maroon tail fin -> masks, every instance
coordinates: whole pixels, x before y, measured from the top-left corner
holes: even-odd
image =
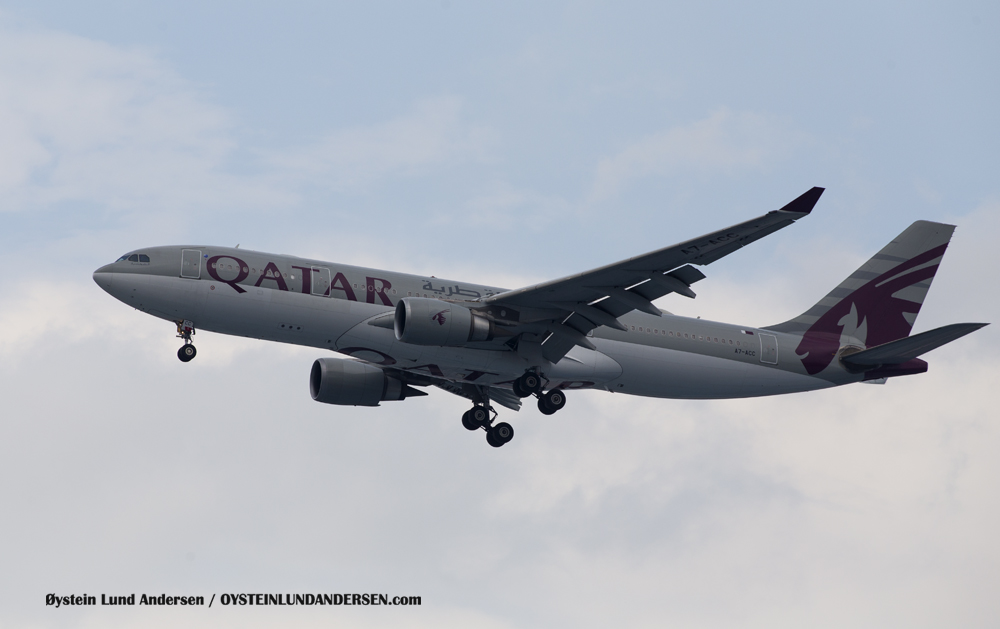
[[[909,227],[814,306],[801,315],[788,321],[765,329],[802,335],[796,352],[809,374],[817,374],[829,366],[840,348],[846,345],[854,345],[868,348],[884,344],[908,336],[952,235],[955,226],[918,220]]]

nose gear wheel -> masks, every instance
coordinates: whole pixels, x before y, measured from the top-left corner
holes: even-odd
[[[196,356],[197,352],[196,347],[192,344],[185,344],[178,350],[177,354],[179,359],[183,362],[188,362]]]

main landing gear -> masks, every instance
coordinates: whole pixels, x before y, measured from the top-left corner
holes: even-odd
[[[543,414],[551,415],[563,408],[566,402],[565,393],[560,389],[552,389],[542,394],[543,384],[542,377],[534,371],[527,371],[512,383],[512,388],[515,394],[522,398],[534,395],[538,398],[538,408]]]
[[[472,388],[466,390],[476,404],[462,415],[462,424],[468,431],[485,430],[487,434],[487,441],[491,447],[498,448],[512,440],[514,433],[512,426],[505,422],[494,423],[498,414],[490,404],[488,387],[474,387],[467,385]],[[538,408],[544,415],[551,415],[564,407],[566,401],[565,392],[559,388],[554,388],[544,393],[542,391],[547,381],[535,371],[527,371],[512,383],[512,388],[517,397],[524,398],[533,395],[538,398]]]
[[[544,415],[551,415],[565,406],[566,400],[564,392],[560,389],[553,389],[538,397],[538,408]]]
[[[513,438],[514,432],[512,426],[505,422],[493,423],[496,417],[496,413],[491,407],[478,404],[462,415],[462,424],[468,430],[472,431],[483,429],[487,432],[487,442],[492,446],[498,448],[509,442]]]
[[[177,337],[183,339],[184,343],[177,353],[179,359],[183,362],[189,362],[196,356],[197,352],[196,348],[193,344],[191,338],[195,333],[194,324],[190,321],[185,320],[177,323]]]
[[[532,371],[527,371],[514,381],[511,388],[518,397],[523,398],[540,393],[543,386],[542,378],[536,373]]]

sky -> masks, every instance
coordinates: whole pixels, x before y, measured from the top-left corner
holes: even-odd
[[[172,325],[127,308],[92,283],[93,270],[140,246],[199,243],[241,247],[514,288],[581,271],[672,244],[778,208],[814,185],[828,188],[811,216],[706,268],[694,301],[668,295],[657,305],[679,314],[763,327],[802,313],[915,219],[959,226],[913,332],[959,322],[998,322],[1000,276],[1000,162],[998,5],[983,2],[703,3],[234,2],[0,1],[0,261],[0,393],[0,627],[471,627],[994,627],[1000,620],[1000,419],[991,390],[1000,378],[997,324],[928,354],[927,374],[784,397],[720,401],[657,400],[575,391],[558,415],[502,411],[517,437],[499,450],[460,427],[467,402],[444,392],[370,409],[315,404],[307,394],[308,372],[319,351],[201,332],[196,361],[180,364]],[[46,593],[210,595],[231,592],[376,592],[423,597],[416,608],[46,608]]]

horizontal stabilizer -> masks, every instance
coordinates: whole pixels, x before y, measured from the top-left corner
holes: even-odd
[[[875,347],[842,357],[841,361],[850,367],[862,368],[886,365],[901,364],[977,330],[987,325],[986,323],[961,323],[946,326],[880,345]]]

